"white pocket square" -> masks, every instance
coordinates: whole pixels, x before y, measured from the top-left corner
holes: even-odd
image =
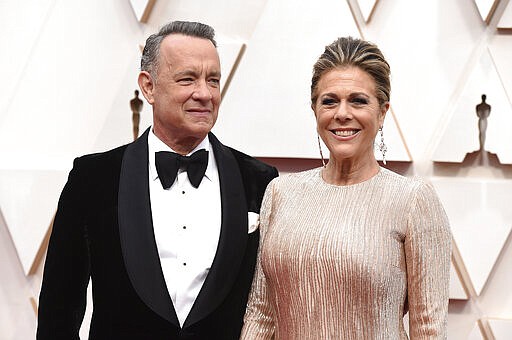
[[[248,212],[248,233],[251,233],[257,230],[259,226],[259,214],[252,212]]]

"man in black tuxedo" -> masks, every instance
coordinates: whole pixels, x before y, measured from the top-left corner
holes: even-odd
[[[86,304],[86,288],[91,277],[93,296],[93,313],[89,334],[89,339],[238,339],[254,270],[259,236],[257,219],[264,190],[271,179],[277,176],[276,169],[220,143],[210,131],[216,121],[220,99],[220,64],[212,27],[203,24],[188,22],[171,22],[146,40],[138,82],[142,93],[153,109],[153,126],[134,142],[103,153],[88,155],[76,159],[60,198],[48,249],[40,298],[37,339],[77,339]]]

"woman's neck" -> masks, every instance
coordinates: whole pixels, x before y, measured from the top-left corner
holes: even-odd
[[[378,163],[373,156],[363,162],[358,162],[351,159],[337,159],[331,156],[330,159],[322,173],[322,177],[326,183],[337,185],[350,185],[363,182],[373,177],[378,173],[380,168]]]

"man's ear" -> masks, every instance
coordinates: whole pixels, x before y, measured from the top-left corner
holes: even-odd
[[[151,106],[154,102],[153,92],[154,90],[154,83],[152,78],[150,74],[146,71],[141,71],[139,74],[138,79],[138,83],[143,95],[147,101]]]

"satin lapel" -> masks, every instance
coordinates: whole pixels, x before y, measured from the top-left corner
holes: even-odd
[[[118,205],[118,213],[120,237],[123,256],[128,275],[135,290],[145,304],[162,317],[175,325],[179,326],[179,322],[166,286],[161,266],[153,230],[149,192],[148,159],[148,149],[147,140],[149,129],[147,129],[143,135],[133,143],[129,145],[124,153],[120,175]]]
[[[208,275],[188,317],[185,322],[184,327],[190,326],[210,314],[225,298],[230,291],[238,275],[240,266],[245,252],[248,235],[248,211],[246,206],[243,182],[237,161],[230,150],[220,143],[211,132],[209,136],[217,163],[219,173],[222,209],[222,221],[220,237],[215,257]]]

